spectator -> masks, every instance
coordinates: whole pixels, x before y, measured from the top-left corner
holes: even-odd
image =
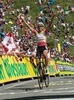
[[[38,3],[41,5],[42,4],[42,0],[38,0]]]
[[[43,8],[44,7],[40,6],[40,14],[43,14]]]
[[[29,15],[30,10],[30,6],[28,4],[25,8],[25,14],[28,15]]]
[[[7,4],[9,5],[11,1],[12,0],[7,0]]]
[[[0,34],[1,38],[1,42],[5,37],[5,33],[3,29],[2,28]]]
[[[66,41],[64,41],[63,46],[64,53],[65,52],[69,51],[68,50],[68,43],[67,45]]]
[[[54,0],[49,0],[49,2],[47,3],[49,7],[54,4]]]
[[[21,8],[21,13],[24,14],[25,12],[23,5]]]
[[[0,56],[1,58],[4,52],[1,42],[0,45]]]

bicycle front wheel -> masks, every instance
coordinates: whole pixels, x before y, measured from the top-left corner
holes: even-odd
[[[39,62],[37,66],[38,66],[38,84],[40,89],[44,88],[43,87],[43,62]]]
[[[43,87],[43,77],[42,76],[38,76],[38,84],[40,89],[44,88]]]

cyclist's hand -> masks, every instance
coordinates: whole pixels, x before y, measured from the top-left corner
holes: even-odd
[[[21,19],[24,20],[24,17],[22,16],[21,15]]]

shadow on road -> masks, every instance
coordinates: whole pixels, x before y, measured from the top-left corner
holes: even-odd
[[[43,99],[41,100],[48,99],[53,99],[66,98],[74,98],[74,94],[72,95],[51,95],[43,96],[39,96],[27,97],[20,98],[8,99],[3,99],[6,100],[38,100]]]
[[[27,91],[39,89],[39,87],[35,87],[29,88],[17,87],[19,88],[13,88],[10,90],[23,90]]]

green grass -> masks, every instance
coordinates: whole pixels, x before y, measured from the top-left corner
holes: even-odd
[[[32,17],[33,22],[35,22],[36,15],[37,17],[39,14],[39,9],[40,5],[39,4],[35,4],[35,2],[39,1],[37,0],[14,0],[15,2],[15,9],[19,8],[20,9],[23,5],[24,9],[26,5],[30,5],[30,14]],[[57,12],[56,8],[55,10],[55,5],[58,4],[65,10],[66,10],[69,5],[73,6],[74,8],[74,0],[55,0],[55,2],[53,6],[52,4],[52,9]],[[65,22],[69,22],[69,23],[74,21],[74,12],[70,12],[70,15],[69,16],[65,16]],[[57,36],[53,34],[52,36],[47,38],[47,41],[50,42],[54,42],[54,38],[55,40],[57,37]],[[59,38],[60,42],[61,43],[64,39],[64,32],[61,32],[61,34]],[[10,26],[14,26],[12,25],[7,25],[5,26],[4,26],[6,31],[11,30]],[[10,18],[14,18],[14,19],[16,18],[12,15],[8,15],[8,13],[6,16],[7,20],[10,20]],[[74,50],[73,52],[74,48],[74,47],[70,47],[70,53],[73,57],[74,55]],[[74,35],[74,30],[71,30],[70,33],[70,35]],[[55,18],[54,21],[55,23],[57,20],[57,18]],[[56,13],[56,17],[58,14],[60,13]],[[19,35],[21,33],[19,30]],[[50,0],[46,0],[48,1]],[[6,3],[6,0],[5,1]]]

